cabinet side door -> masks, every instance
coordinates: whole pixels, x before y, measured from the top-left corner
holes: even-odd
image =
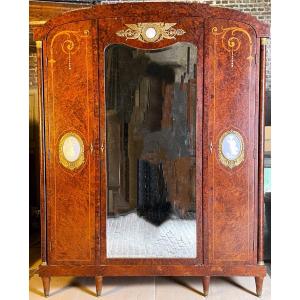
[[[241,22],[219,19],[210,19],[205,26],[205,68],[204,78],[205,85],[204,112],[204,208],[206,237],[205,242],[205,262],[211,264],[252,264],[255,260],[255,225],[256,221],[255,204],[256,160],[255,156],[256,150],[255,94],[256,80],[256,36],[253,28]]]
[[[97,119],[94,115],[95,102],[97,98],[96,89],[97,78],[95,68],[97,68],[96,45],[96,27],[93,21],[81,21],[76,23],[65,24],[54,29],[48,34],[47,43],[46,74],[47,80],[46,84],[47,92],[45,113],[46,119],[46,155],[47,199],[47,239],[48,263],[53,264],[92,264],[95,260],[95,200],[97,196],[95,192],[95,155],[96,149],[94,145],[95,138],[94,133]]]

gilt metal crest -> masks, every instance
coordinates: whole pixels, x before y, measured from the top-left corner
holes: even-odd
[[[161,22],[157,23],[147,23],[127,24],[124,25],[128,28],[120,30],[115,33],[120,37],[125,37],[126,40],[131,39],[135,39],[140,41],[144,43],[148,43],[152,42],[156,43],[164,39],[176,39],[176,36],[180,36],[186,33],[183,29],[177,29],[173,27],[178,23],[164,23]]]

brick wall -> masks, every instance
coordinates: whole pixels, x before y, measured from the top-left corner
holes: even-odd
[[[271,0],[204,0],[198,2],[210,4],[213,6],[217,6],[230,8],[245,12],[250,14],[262,21],[271,24]],[[35,88],[37,84],[36,59],[35,44],[32,39],[32,34],[30,31],[29,38],[30,43],[29,60],[29,82],[30,88]],[[271,52],[270,41],[267,47],[267,91],[270,91],[271,87],[271,63],[270,56]],[[68,1],[64,0],[64,2],[84,2],[88,3],[95,2],[101,2],[100,0],[96,1],[88,0],[78,0]],[[144,0],[135,0],[136,2],[140,1],[142,2]],[[121,1],[112,1],[115,2],[123,2]],[[131,2],[127,0],[126,2]],[[110,2],[109,0],[105,2]],[[152,0],[153,2],[156,0]]]

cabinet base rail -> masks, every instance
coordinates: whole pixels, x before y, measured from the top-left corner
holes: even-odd
[[[44,294],[47,298],[50,294],[50,280],[51,276],[80,276],[95,277],[96,292],[95,294],[98,298],[101,294],[102,288],[103,277],[128,276],[197,276],[202,277],[203,291],[203,295],[207,296],[209,291],[210,277],[217,276],[254,276],[256,285],[256,293],[259,298],[262,293],[263,280],[266,275],[266,267],[262,265],[233,265],[229,266],[200,265],[130,265],[115,265],[85,266],[63,265],[44,265],[44,264],[39,267],[38,275],[42,278],[44,289]]]

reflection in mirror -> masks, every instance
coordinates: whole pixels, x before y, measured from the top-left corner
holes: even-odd
[[[111,45],[105,50],[106,122],[107,158],[107,258],[196,258],[196,244],[195,161],[196,99],[196,80],[197,48],[189,43],[178,43],[170,47],[157,50],[144,50],[132,48],[122,45]]]

